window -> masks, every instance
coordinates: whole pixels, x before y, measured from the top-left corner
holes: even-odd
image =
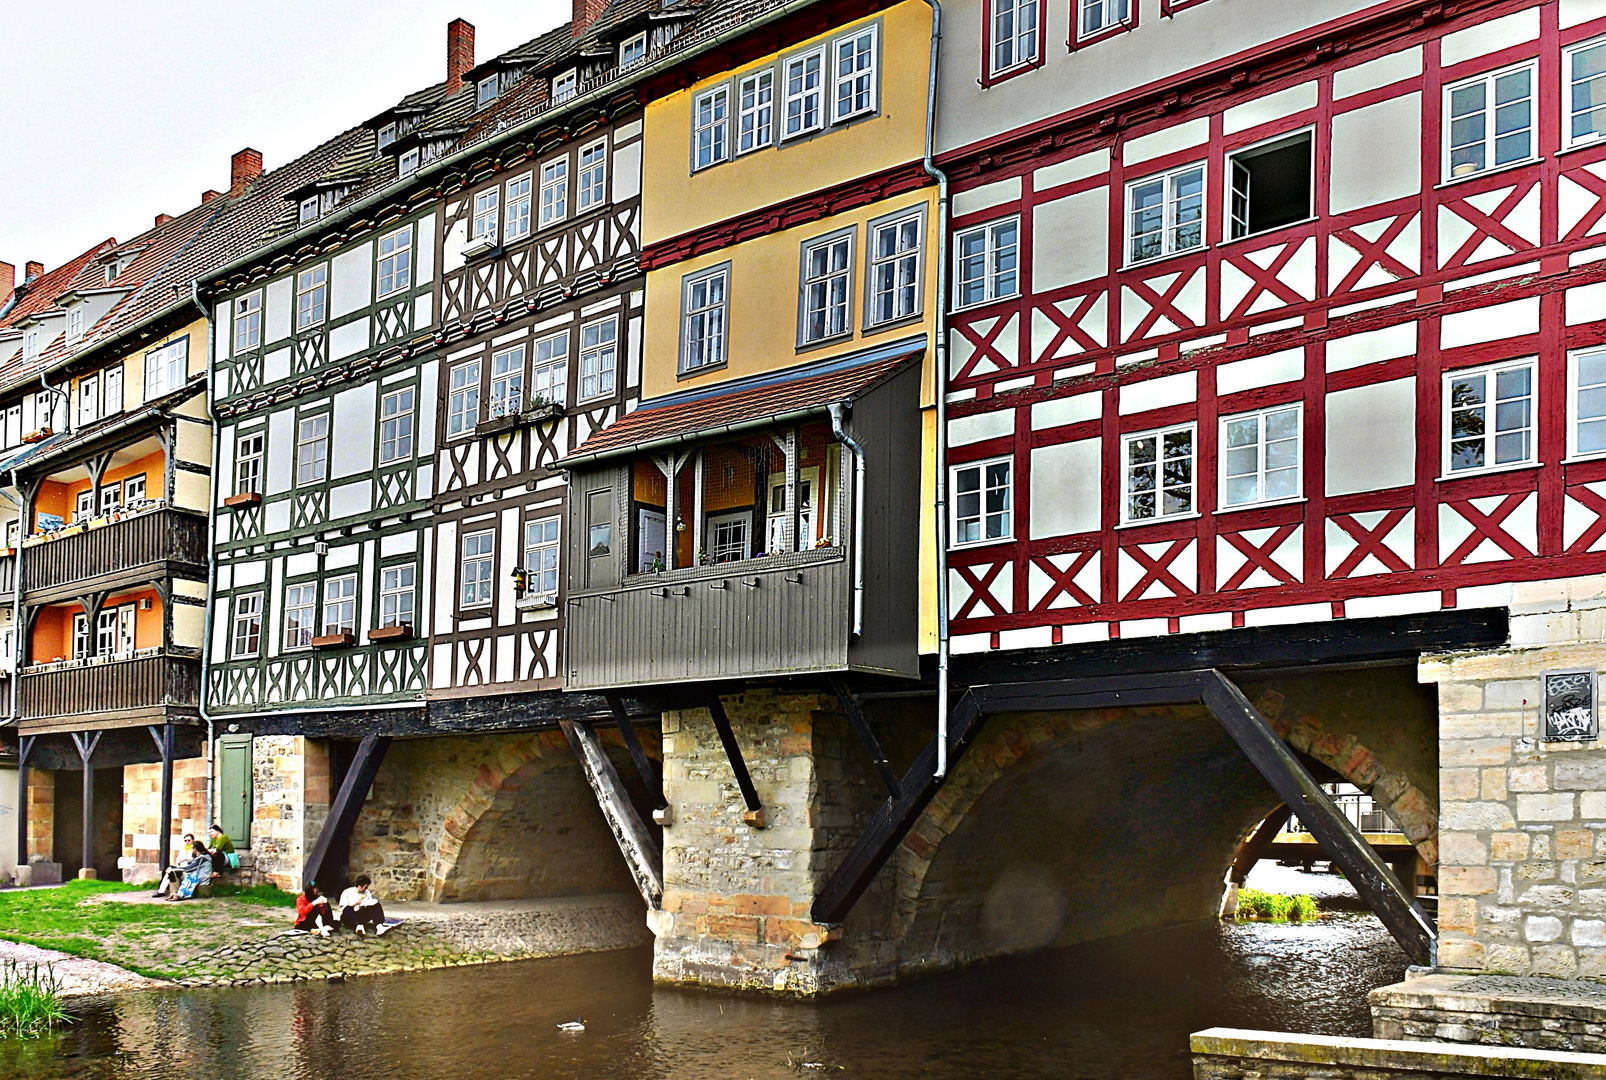
[[[1018,259],[1018,218],[1012,218],[960,232],[955,237],[957,267],[955,277],[957,306],[971,306],[1013,295],[1018,291],[1017,263]]]
[[[97,376],[83,376],[79,382],[79,424],[91,423],[99,417],[99,381]]]
[[[318,415],[302,418],[298,426],[296,453],[297,467],[297,485],[304,485],[322,482],[327,477],[329,413],[323,413]]]
[[[696,97],[693,107],[693,171],[727,160],[728,155],[727,130],[729,89],[721,85]]]
[[[772,145],[774,136],[773,120],[774,71],[766,70],[743,78],[739,83],[738,96],[738,154]]]
[[[265,433],[259,432],[242,436],[237,440],[234,494],[262,493],[262,487],[265,444]]]
[[[1446,473],[1453,474],[1532,462],[1534,458],[1534,360],[1528,359],[1481,369],[1445,373],[1445,427]]]
[[[819,341],[847,333],[850,327],[851,261],[854,236],[847,233],[804,244],[802,255],[802,289],[799,340],[804,343]]]
[[[568,173],[568,158],[564,157],[543,164],[541,171],[540,194],[540,222],[541,228],[563,220],[567,217]]]
[[[77,493],[75,500],[75,508],[74,521],[80,521],[88,520],[94,516],[95,508],[94,493],[92,489],[86,489]]]
[[[184,384],[187,364],[187,339],[180,339],[146,352],[145,381],[145,397],[147,401],[177,389]]]
[[[1122,464],[1124,492],[1121,517],[1124,522],[1138,522],[1192,514],[1195,509],[1194,486],[1194,425],[1189,424],[1162,430],[1122,436]]]
[[[822,127],[824,120],[821,99],[821,82],[824,59],[823,50],[786,60],[784,90],[784,123],[783,138],[792,138]]]
[[[562,404],[566,402],[568,345],[569,335],[567,330],[537,341],[531,375],[530,394],[531,403]]]
[[[897,220],[872,223],[869,250],[869,310],[867,322],[876,326],[917,315],[921,306],[921,261],[923,216],[917,213]]]
[[[472,430],[478,420],[480,388],[480,361],[474,361],[451,369],[449,380],[448,421],[448,437],[458,436]]]
[[[587,494],[587,514],[588,522],[587,553],[590,558],[605,557],[611,555],[611,492],[605,489],[600,491],[592,491]]]
[[[1567,148],[1596,140],[1606,133],[1606,40],[1599,39],[1564,51],[1565,90],[1564,94],[1567,119],[1564,131],[1564,142]]]
[[[1300,443],[1301,405],[1295,404],[1242,415],[1221,418],[1222,506],[1231,507],[1295,498],[1301,494]]]
[[[604,202],[607,161],[607,146],[605,140],[600,140],[579,150],[579,165],[576,198],[577,212],[583,212]]]
[[[644,32],[622,42],[619,47],[619,59],[618,66],[621,71],[631,68],[641,63],[645,60],[647,49],[647,36]]]
[[[1484,75],[1445,88],[1445,173],[1447,179],[1474,175],[1485,170],[1533,158],[1533,86],[1536,68],[1532,61],[1519,67]]]
[[[83,612],[74,613],[73,620],[71,658],[80,659],[89,656],[89,635],[87,614]]]
[[[231,657],[237,659],[257,657],[260,653],[263,609],[263,594],[259,592],[234,597],[233,629]]]
[[[990,30],[990,62],[992,74],[997,74],[1038,61],[1039,26],[1039,0],[993,0]]]
[[[524,368],[525,354],[524,346],[520,345],[492,355],[492,367],[491,392],[487,417],[495,418],[519,413],[523,406]]]
[[[953,518],[951,545],[956,546],[1009,538],[1012,534],[1011,480],[1012,463],[1008,457],[954,467],[951,471]]]
[[[398,176],[406,176],[418,170],[420,162],[420,151],[415,148],[402,153],[398,160]]]
[[[415,390],[411,386],[382,396],[380,407],[380,439],[379,458],[381,465],[410,457],[413,449]]]
[[[81,305],[74,305],[69,312],[68,319],[67,337],[69,341],[75,341],[83,336],[83,327],[84,313]]]
[[[326,314],[327,294],[327,265],[320,265],[301,272],[297,276],[297,329],[305,329],[323,322]]]
[[[378,296],[382,297],[408,288],[411,284],[411,251],[412,227],[408,226],[380,238],[378,250]]]
[[[495,74],[478,81],[476,89],[476,109],[484,108],[498,97],[498,78]]]
[[[286,586],[284,614],[284,648],[288,650],[310,647],[314,634],[317,588],[316,583],[309,582]]]
[[[24,331],[23,340],[23,352],[24,358],[31,359],[38,356],[40,348],[40,331],[36,328],[30,328]]]
[[[1128,265],[1203,247],[1202,217],[1205,173],[1203,164],[1189,166],[1129,184],[1126,189],[1126,244]]]
[[[390,122],[380,127],[377,134],[377,150],[383,150],[396,141],[397,135],[397,126],[395,122]]]
[[[233,306],[234,352],[239,353],[258,347],[261,340],[261,312],[262,296],[260,291],[236,299]]]
[[[741,560],[749,557],[749,539],[751,524],[751,516],[745,512],[711,515],[708,520],[706,549],[711,562],[717,564]]]
[[[612,394],[615,388],[618,318],[609,318],[583,327],[581,333],[580,377],[579,396],[581,400]]]
[[[114,366],[105,370],[104,375],[103,413],[107,415],[123,411],[124,406],[123,383],[123,368],[119,366]]]
[[[531,226],[531,197],[532,175],[528,173],[506,182],[506,223],[504,231],[504,240],[509,242],[529,236]]]
[[[559,519],[555,516],[527,522],[525,526],[525,545],[524,566],[527,576],[527,591],[550,596],[557,592],[558,584],[559,532]]]
[[[147,478],[145,474],[141,474],[124,479],[122,486],[122,504],[126,507],[142,502],[146,497],[146,488]]]
[[[499,188],[493,188],[477,193],[474,197],[473,215],[471,236],[472,240],[482,240],[493,245],[497,242],[498,232]]]
[[[835,64],[834,77],[834,122],[840,122],[854,116],[873,111],[876,106],[876,29],[872,26],[834,43]]]
[[[1570,354],[1569,374],[1571,403],[1570,456],[1585,456],[1606,452],[1606,349]]]
[[[561,103],[571,99],[576,96],[578,91],[577,78],[577,72],[572,69],[553,78],[551,92],[551,98],[554,103]]]
[[[316,195],[302,200],[299,205],[298,224],[305,224],[317,219],[319,206],[319,200]]]
[[[1305,220],[1312,216],[1312,132],[1308,131],[1280,138],[1228,155],[1228,171],[1231,187],[1229,206],[1229,238],[1234,239],[1274,229]]]
[[[683,335],[681,370],[687,372],[724,363],[729,265],[685,279],[683,299]]]
[[[1124,24],[1130,19],[1130,0],[1078,0],[1080,15],[1078,22],[1078,36],[1085,38]]]
[[[324,583],[324,596],[322,633],[326,635],[345,634],[354,634],[356,623],[356,575],[343,575],[328,579]]]
[[[494,531],[487,530],[464,535],[462,543],[460,606],[464,608],[488,605],[492,597]]]
[[[96,651],[98,655],[111,657],[128,656],[134,651],[135,608],[132,603],[102,609],[98,614],[96,622]]]
[[[116,510],[122,505],[121,486],[119,482],[113,481],[103,484],[100,490],[100,502],[99,513],[104,516]]]
[[[414,622],[414,598],[415,568],[411,564],[381,569],[381,596],[379,626],[384,627],[411,626]]]

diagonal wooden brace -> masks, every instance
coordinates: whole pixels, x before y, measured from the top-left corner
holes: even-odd
[[[330,808],[328,816],[303,870],[303,888],[308,881],[320,881],[320,888],[327,893],[337,882],[321,880],[331,873],[343,878],[346,868],[333,866],[330,861],[331,853],[347,849],[351,833],[391,741],[390,737],[371,735],[363,736]]]
[[[751,827],[762,828],[765,824],[764,808],[753,784],[730,722],[717,692],[707,694],[706,704],[747,808],[744,819]]]
[[[579,762],[639,890],[651,909],[660,909],[664,887],[661,856],[647,828],[637,813],[617,772],[594,731],[589,726],[565,719],[558,721]]]

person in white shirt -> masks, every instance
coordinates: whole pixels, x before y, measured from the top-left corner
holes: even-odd
[[[370,933],[381,936],[391,928],[386,922],[381,904],[370,892],[371,880],[367,874],[360,874],[353,881],[352,885],[343,891],[340,897],[340,925],[363,937]]]

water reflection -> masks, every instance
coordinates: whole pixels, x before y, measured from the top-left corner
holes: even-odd
[[[385,1077],[638,1078],[733,1080],[836,1074],[892,1080],[905,1077],[1074,1078],[1081,1080],[1182,1080],[1190,1075],[1187,1033],[1214,1025],[1358,1035],[1370,1034],[1365,991],[1401,978],[1406,960],[1371,916],[1352,916],[1305,927],[1212,924],[1062,950],[956,973],[895,989],[802,1003],[652,988],[650,950],[284,987],[129,995],[83,1008],[84,1020],[51,1046],[0,1043],[0,1077],[76,1078],[206,1077],[215,1080],[297,1077],[360,1080]],[[587,1025],[584,1034],[565,1034],[556,1025],[579,1017]]]

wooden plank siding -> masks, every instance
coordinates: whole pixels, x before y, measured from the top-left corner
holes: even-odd
[[[202,514],[168,508],[147,512],[97,528],[26,547],[23,556],[23,585],[26,601],[38,601],[67,586],[64,596],[70,596],[74,587],[112,579],[121,574],[173,563],[202,568],[208,562],[206,517]]]
[[[193,712],[199,701],[200,666],[197,658],[168,655],[158,655],[94,664],[23,672],[19,684],[19,705],[29,727],[37,722],[72,717],[116,719],[108,714],[136,712],[141,716],[154,715],[173,705]]]

